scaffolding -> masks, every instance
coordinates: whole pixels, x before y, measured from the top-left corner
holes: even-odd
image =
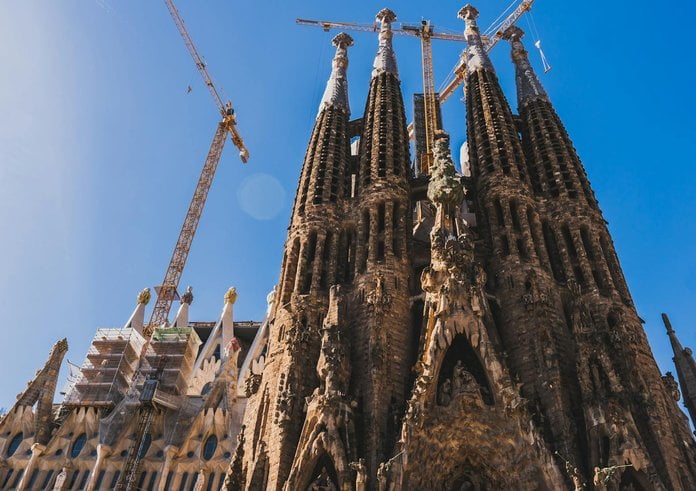
[[[108,328],[99,328],[96,332],[78,376],[71,388],[67,393],[64,402],[65,406],[82,406],[111,407],[120,401],[131,384],[133,377],[138,365],[138,359],[145,340],[137,331],[131,328],[112,329]]]

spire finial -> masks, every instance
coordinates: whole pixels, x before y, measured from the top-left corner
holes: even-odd
[[[398,69],[395,55],[392,45],[392,38],[393,34],[391,28],[391,23],[395,21],[397,17],[395,13],[389,9],[385,8],[377,12],[376,20],[381,23],[379,35],[379,45],[377,54],[373,66],[372,79],[382,73],[391,73],[398,78]]]
[[[235,287],[230,287],[227,291],[224,296],[225,303],[228,303],[233,305],[236,301],[238,295]]]
[[[340,48],[344,49],[348,47],[353,46],[354,42],[353,38],[348,34],[344,32],[341,32],[335,36],[332,40],[332,45],[336,47],[336,48]]]
[[[387,8],[382,8],[376,15],[376,20],[383,24],[390,24],[396,20],[396,14],[391,10]]]
[[[470,21],[475,24],[475,20],[479,15],[479,11],[474,7],[470,4],[467,4],[459,10],[458,14],[458,18],[467,21],[467,25]]]
[[[183,303],[189,305],[193,302],[194,297],[192,291],[192,287],[188,286],[186,291],[181,297],[181,303]]]
[[[329,107],[333,107],[345,110],[349,115],[350,111],[348,96],[347,77],[346,73],[348,64],[347,52],[347,48],[353,45],[353,38],[345,32],[341,32],[333,38],[332,43],[336,48],[336,52],[332,62],[332,71],[319,107],[319,113]]]
[[[486,69],[494,72],[493,66],[489,59],[476,23],[476,19],[479,14],[478,10],[469,3],[458,12],[458,18],[464,19],[466,26],[464,33],[467,39],[468,46],[466,50],[466,61],[467,75],[472,73],[479,69]]]
[[[506,40],[510,43],[512,60],[515,66],[517,90],[518,104],[520,107],[526,102],[534,98],[542,98],[548,100],[548,97],[529,62],[528,53],[525,49],[522,40],[525,32],[520,28],[514,25],[506,30],[503,35]]]
[[[147,305],[151,298],[150,288],[144,288],[144,289],[140,291],[137,297],[137,302],[138,304]]]

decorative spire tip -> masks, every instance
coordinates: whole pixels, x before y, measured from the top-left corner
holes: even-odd
[[[458,13],[458,18],[464,20],[474,20],[479,16],[479,11],[474,7],[470,4],[463,6]]]
[[[509,40],[521,40],[525,33],[522,29],[515,25],[512,26],[505,30],[503,34],[504,39]]]
[[[383,24],[386,23],[388,24],[394,22],[397,18],[395,13],[391,10],[387,8],[383,8],[383,9],[379,11],[376,15],[376,20]]]
[[[147,305],[151,298],[150,288],[144,288],[144,289],[140,291],[137,297],[137,302],[138,304]]]
[[[236,301],[238,295],[235,287],[230,287],[224,296],[224,299],[226,303],[234,304]]]
[[[332,41],[333,46],[340,48],[345,48],[353,46],[354,42],[353,38],[348,34],[344,32],[341,32],[333,38]]]
[[[186,291],[181,297],[181,303],[189,305],[193,302],[194,297],[192,291],[192,287],[188,286]]]

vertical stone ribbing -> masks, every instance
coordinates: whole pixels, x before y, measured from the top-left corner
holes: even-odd
[[[465,34],[468,38],[466,84],[468,146],[480,224],[487,224],[491,254],[485,259],[498,302],[498,327],[509,358],[511,369],[523,384],[523,393],[530,402],[530,408],[556,450],[578,459],[582,452],[574,421],[582,416],[577,411],[579,400],[575,379],[572,344],[564,323],[560,296],[552,293],[554,272],[560,279],[563,259],[558,248],[559,237],[551,231],[548,223],[542,220],[538,204],[534,199],[531,181],[514,118],[483,45],[475,22],[478,12],[472,6],[465,6],[459,14],[466,22]]]
[[[391,23],[395,18],[394,13],[384,8],[376,17],[381,24],[378,48],[364,114],[364,124],[359,152],[359,174],[358,199],[354,211],[354,221],[358,224],[357,239],[357,265],[352,329],[355,335],[353,346],[354,385],[359,402],[365,436],[360,445],[370,474],[374,480],[378,465],[390,457],[398,435],[395,420],[403,411],[407,383],[411,368],[406,361],[410,338],[408,279],[410,270],[407,253],[409,232],[408,221],[408,182],[410,163],[406,118],[395,56],[391,44]]]
[[[267,360],[257,397],[262,397],[261,410],[246,416],[246,426],[254,429],[255,437],[246,444],[245,461],[248,482],[265,489],[281,489],[290,471],[302,425],[304,400],[317,385],[316,365],[319,355],[320,340],[319,330],[328,305],[329,286],[336,280],[338,265],[335,259],[342,254],[348,259],[350,253],[345,250],[346,242],[351,236],[344,231],[344,217],[350,196],[344,183],[350,174],[350,140],[348,127],[349,111],[346,75],[347,63],[347,48],[352,45],[352,38],[342,32],[332,40],[336,50],[332,72],[322,99],[305,157],[291,218],[280,277],[279,290],[270,318],[271,328]],[[341,272],[343,281],[348,281],[351,276],[343,263]],[[340,245],[336,239],[341,233],[344,240]],[[265,482],[259,482],[259,476],[265,476]]]
[[[512,59],[515,67],[522,138],[533,190],[542,218],[542,228],[549,261],[555,281],[551,285],[549,296],[561,299],[572,343],[565,344],[576,364],[575,371],[567,370],[574,376],[582,401],[582,414],[575,414],[573,425],[581,437],[578,444],[589,479],[592,468],[625,463],[624,447],[629,444],[640,448],[632,461],[633,465],[646,467],[654,486],[688,490],[694,486],[693,466],[685,463],[689,458],[682,444],[688,431],[661,377],[630,296],[607,228],[582,164],[562,123],[532,68],[521,40],[524,34],[520,28],[512,27],[504,34],[512,46]],[[624,431],[635,433],[633,442],[616,445],[616,425],[627,427]],[[551,408],[551,412],[565,412],[565,408]]]

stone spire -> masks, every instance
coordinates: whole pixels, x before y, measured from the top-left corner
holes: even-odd
[[[467,74],[481,68],[495,71],[484,47],[476,21],[479,14],[478,10],[469,4],[466,4],[458,13],[458,18],[464,20],[466,25],[464,33],[467,38],[468,46],[466,50]]]
[[[376,20],[381,23],[379,35],[379,48],[373,64],[372,79],[382,73],[391,73],[398,78],[398,69],[395,54],[392,45],[392,39],[393,33],[391,29],[391,25],[396,19],[396,13],[386,8],[379,11],[376,16]]]
[[[505,31],[504,36],[511,44],[511,52],[512,60],[515,66],[518,104],[520,106],[524,105],[527,101],[533,98],[542,98],[548,101],[548,97],[546,93],[529,62],[528,53],[525,49],[521,41],[524,35],[524,31],[518,27],[513,25]]]
[[[151,294],[149,288],[145,288],[138,293],[137,300],[137,304],[132,314],[124,326],[126,328],[131,328],[142,334],[144,325],[144,320],[145,308],[151,298]]]
[[[189,307],[193,300],[193,295],[191,286],[189,286],[186,291],[181,297],[181,304],[175,318],[173,325],[179,328],[187,327],[189,319]]]
[[[35,425],[35,432],[34,441],[43,445],[47,444],[51,437],[53,418],[53,401],[59,372],[64,356],[68,349],[67,339],[63,338],[55,343],[43,368],[37,371],[36,375],[28,384],[24,392],[19,395],[13,409],[21,406],[30,407],[36,405],[34,421]]]
[[[663,313],[662,318],[667,331],[674,354],[673,360],[676,368],[685,406],[687,407],[693,423],[696,424],[696,363],[693,357],[693,351],[689,348],[683,348],[672,326],[667,314]]]
[[[344,110],[346,114],[350,114],[349,100],[348,95],[347,69],[348,63],[347,48],[353,45],[353,38],[347,34],[342,32],[333,38],[332,43],[336,48],[336,52],[332,64],[332,71],[319,107],[319,113],[327,107],[333,107]]]
[[[224,295],[224,307],[221,316],[222,342],[222,346],[225,347],[234,337],[233,305],[236,301],[238,295],[235,287],[230,287]]]

